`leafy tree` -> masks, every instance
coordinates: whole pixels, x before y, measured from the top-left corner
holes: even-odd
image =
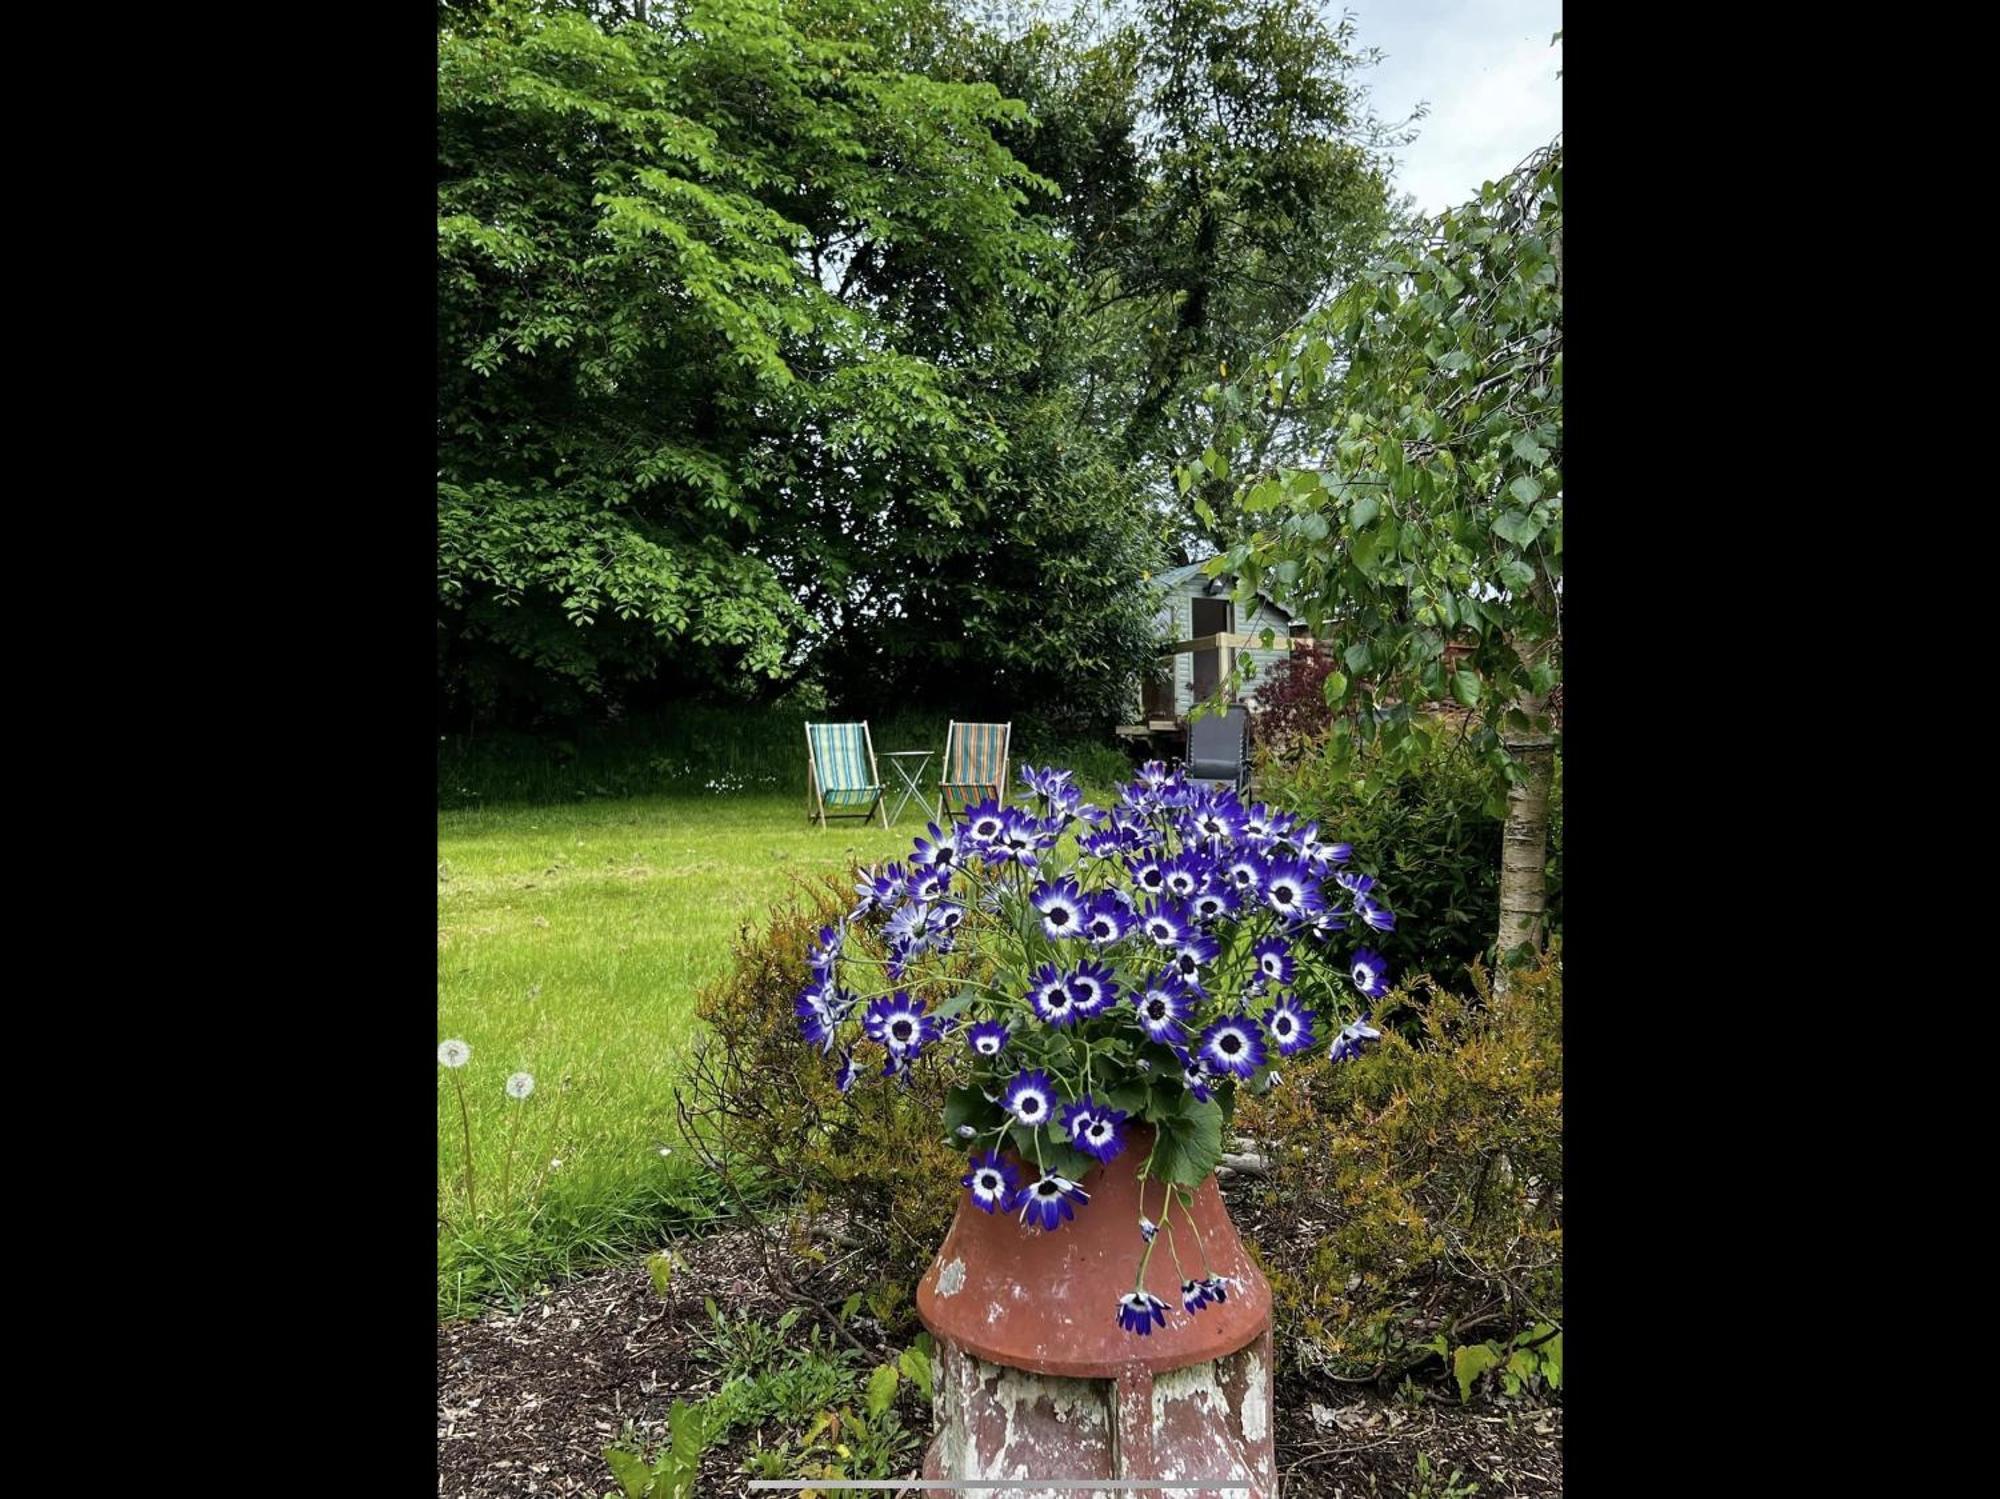
[[[1506,799],[1497,948],[1508,956],[1540,941],[1545,900],[1544,870],[1553,742],[1547,699],[1560,681],[1562,537],[1562,153],[1559,140],[1386,254],[1246,378],[1210,391],[1219,424],[1216,446],[1183,473],[1184,485],[1215,474],[1218,450],[1241,445],[1246,424],[1300,408],[1337,417],[1292,421],[1289,458],[1241,476],[1234,517],[1247,533],[1216,565],[1239,572],[1245,590],[1274,585],[1338,651],[1342,668],[1326,681],[1328,701],[1344,708],[1328,747],[1336,760],[1377,739],[1386,754],[1416,757],[1441,730],[1419,707],[1449,697],[1474,715],[1470,734]]]
[[[1023,113],[988,84],[940,82],[900,71],[868,37],[868,5],[786,5],[777,0],[694,0],[605,28],[580,9],[504,1],[439,17],[439,561],[441,669],[450,687],[495,703],[510,691],[574,703],[617,682],[735,683],[778,676],[806,613],[786,587],[769,540],[772,526],[830,485],[897,489],[899,499],[936,525],[962,525],[962,498],[1004,442],[974,403],[978,345],[1009,327],[1011,305],[1046,295],[1040,272],[1060,265],[1055,245],[1021,210],[1032,176],[992,136],[992,125]]]

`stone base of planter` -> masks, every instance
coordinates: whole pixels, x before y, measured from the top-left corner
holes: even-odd
[[[1136,1364],[1109,1378],[1076,1378],[1037,1374],[983,1360],[947,1342],[938,1343],[938,1431],[927,1452],[922,1474],[929,1479],[1022,1479],[1022,1488],[1005,1490],[1014,1499],[1271,1499],[1277,1491],[1272,1425],[1274,1402],[1271,1334],[1267,1329],[1245,1348],[1217,1359],[1155,1374]],[[1036,1489],[1033,1479],[1228,1479],[1227,1486],[1212,1483],[1153,1490]],[[931,1490],[932,1499],[948,1499],[955,1491]]]

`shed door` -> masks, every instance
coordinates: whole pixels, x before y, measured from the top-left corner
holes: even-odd
[[[1233,601],[1226,599],[1196,598],[1192,601],[1192,637],[1196,639],[1233,632]],[[1192,664],[1192,692],[1195,700],[1200,701],[1213,696],[1221,682],[1225,671],[1225,651],[1219,648],[1195,651]]]

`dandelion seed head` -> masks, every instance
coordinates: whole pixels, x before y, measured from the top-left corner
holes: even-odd
[[[449,1039],[440,1044],[437,1050],[438,1061],[443,1066],[456,1069],[463,1066],[469,1061],[470,1049],[468,1044],[458,1039]]]
[[[509,1077],[504,1088],[508,1097],[517,1100],[524,1100],[531,1095],[535,1087],[535,1078],[527,1072],[517,1072]]]

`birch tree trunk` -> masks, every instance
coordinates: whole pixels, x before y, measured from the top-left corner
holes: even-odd
[[[1544,934],[1548,817],[1555,747],[1547,726],[1546,698],[1523,699],[1515,705],[1536,727],[1521,733],[1503,732],[1503,745],[1525,770],[1521,780],[1509,786],[1500,870],[1497,954],[1504,964],[1496,972],[1504,985],[1506,955],[1526,943],[1539,950]]]

